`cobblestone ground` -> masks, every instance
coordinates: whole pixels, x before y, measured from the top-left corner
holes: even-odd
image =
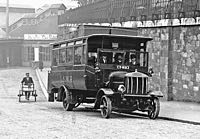
[[[164,138],[177,139],[175,138],[186,139],[200,139],[200,126],[170,121],[161,120],[159,119],[155,120],[151,120],[144,117],[140,117],[132,115],[131,116],[118,114],[113,114],[110,119],[105,119],[101,118],[99,111],[94,111],[86,109],[83,106],[74,110],[73,112],[67,112],[63,110],[61,103],[51,103],[47,102],[39,87],[38,81],[35,73],[32,69],[25,68],[21,69],[1,69],[0,72],[0,139],[4,138],[15,139],[17,138],[22,139],[36,138],[38,139],[51,138],[55,139],[59,138],[68,139],[95,139],[111,139],[109,138],[118,139],[140,139],[155,138],[159,139]],[[30,73],[34,80],[37,88],[36,88],[38,93],[37,102],[33,102],[34,98],[33,98],[28,102],[22,98],[23,102],[19,103],[17,95],[19,88],[19,84],[22,78],[26,72],[30,72]]]

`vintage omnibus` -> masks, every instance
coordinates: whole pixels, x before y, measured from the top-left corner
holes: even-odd
[[[92,34],[92,35],[75,38],[70,40],[66,40],[53,43],[52,54],[52,65],[48,77],[48,84],[49,100],[50,102],[57,101],[62,102],[65,110],[70,111],[77,107],[82,103],[94,103],[94,109],[101,109],[101,115],[105,118],[109,118],[112,111],[129,112],[139,110],[143,112],[147,112],[150,119],[154,119],[158,116],[160,108],[159,99],[163,94],[159,91],[148,90],[148,78],[152,76],[148,63],[148,53],[146,49],[147,42],[152,40],[152,38],[147,37],[123,35],[105,34]]]

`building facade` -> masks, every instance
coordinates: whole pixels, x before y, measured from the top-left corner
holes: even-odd
[[[9,5],[9,23],[10,25],[17,21],[18,20],[23,16],[26,14],[35,13],[35,9],[29,6],[23,5],[11,5],[13,4]],[[0,20],[1,18],[0,27],[0,38],[6,37],[5,36],[6,20],[6,4],[0,4]]]
[[[55,41],[57,40],[58,26],[58,15],[64,13],[64,12],[66,8],[63,4],[54,4],[52,5],[43,7],[39,9],[36,13],[28,14],[25,15],[11,24],[10,23],[9,30],[9,39],[7,39],[0,40],[0,42],[5,40],[7,40],[8,45],[13,46],[13,42],[12,44],[9,40],[10,39],[19,39],[23,40],[20,46],[21,52],[20,58],[21,62],[16,65],[21,66],[32,66],[39,61],[43,61],[44,62],[44,66],[50,66],[51,48],[50,43]],[[4,57],[0,60],[3,64],[2,65],[4,68],[6,64],[5,58],[6,60],[6,56],[2,56]],[[7,49],[2,43],[2,48],[0,43],[0,47],[3,49]]]
[[[21,66],[22,64],[22,57],[21,59],[22,51],[22,47],[21,47],[23,44],[23,40],[21,39],[0,39],[0,68],[2,68],[14,66]]]

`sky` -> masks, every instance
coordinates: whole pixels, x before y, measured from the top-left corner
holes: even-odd
[[[38,8],[43,6],[45,4],[52,4],[61,3],[66,4],[64,5],[68,8],[66,9],[73,8],[77,7],[77,2],[72,0],[9,0],[9,3],[12,4],[28,5],[34,8]],[[0,0],[0,3],[5,3],[8,1],[6,0]]]

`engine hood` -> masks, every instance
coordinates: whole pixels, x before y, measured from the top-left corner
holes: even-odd
[[[148,78],[149,76],[143,73],[136,71],[134,72],[133,72],[125,74],[126,77],[137,77]]]
[[[116,79],[124,79],[124,78],[127,73],[126,71],[118,71],[110,73],[109,78],[109,80],[114,78],[114,79],[118,78]]]

